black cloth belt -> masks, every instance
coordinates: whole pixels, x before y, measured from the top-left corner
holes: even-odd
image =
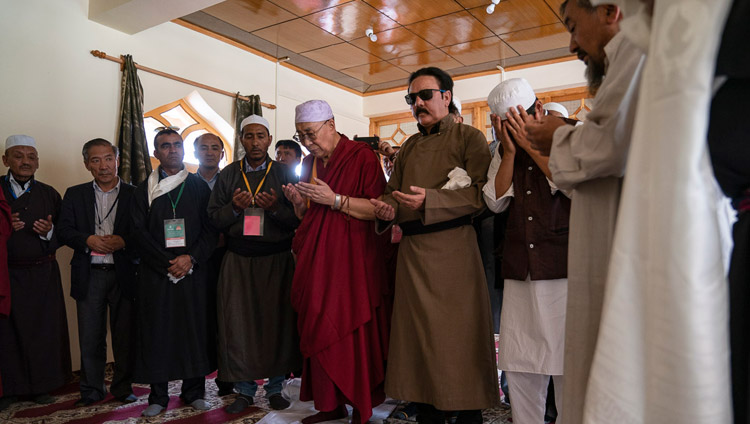
[[[91,269],[93,269],[105,271],[114,271],[115,269],[115,265],[113,264],[108,264],[100,263],[96,264],[92,263],[91,265]]]
[[[39,265],[48,263],[52,262],[56,260],[55,253],[50,255],[36,258],[24,259],[8,259],[8,268],[31,268]]]
[[[450,220],[428,225],[421,224],[421,221],[417,220],[405,222],[399,224],[403,232],[403,235],[408,236],[431,233],[455,228],[466,225],[471,225],[472,221],[471,215],[466,215],[461,217]]]

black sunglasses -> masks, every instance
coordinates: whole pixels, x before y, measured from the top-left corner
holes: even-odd
[[[434,91],[439,91],[441,94],[447,91],[442,89],[424,89],[414,93],[410,93],[405,96],[406,103],[409,105],[413,105],[418,97],[424,101],[428,101],[428,100],[432,99]]]

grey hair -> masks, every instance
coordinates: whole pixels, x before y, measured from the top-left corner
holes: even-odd
[[[96,146],[100,146],[111,147],[115,157],[119,157],[119,151],[118,147],[106,140],[101,138],[95,138],[85,143],[82,149],[82,154],[85,162],[88,162],[89,156],[88,152],[91,147]]]

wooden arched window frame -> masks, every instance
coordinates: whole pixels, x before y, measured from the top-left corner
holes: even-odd
[[[228,163],[233,156],[233,145],[228,142],[221,132],[207,121],[183,98],[156,108],[144,113],[144,119],[151,118],[157,121],[164,127],[175,126],[179,128],[177,131],[182,137],[185,142],[192,144],[192,139],[197,135],[207,132],[217,135],[221,140],[224,147],[225,154],[224,158]],[[196,172],[198,167],[197,165],[185,162],[185,165],[189,172]],[[155,133],[149,135],[147,130],[147,138],[149,141],[149,151],[153,153],[153,145],[152,141]],[[158,160],[151,156],[152,167],[155,169],[158,165]],[[191,121],[183,118],[186,116],[192,119]]]

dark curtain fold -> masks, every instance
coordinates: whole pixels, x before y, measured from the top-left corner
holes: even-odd
[[[144,99],[143,88],[137,74],[137,70],[131,55],[124,55],[123,60],[121,91],[121,102],[119,131],[117,144],[120,150],[120,161],[119,176],[124,181],[136,185],[146,180],[152,169],[144,126],[143,113],[143,103]]]
[[[250,100],[244,100],[239,98],[239,93],[236,94],[235,101],[234,115],[235,117],[235,143],[234,147],[233,162],[245,156],[245,151],[240,140],[242,127],[241,129],[240,127],[241,122],[248,116],[253,114],[262,116],[262,109],[259,95],[253,95],[247,96]]]

